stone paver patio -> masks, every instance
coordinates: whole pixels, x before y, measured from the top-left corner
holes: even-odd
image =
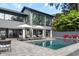
[[[47,55],[45,54],[49,55],[53,55],[50,53],[45,51],[46,49],[47,51],[49,50],[41,47],[37,47],[39,46],[34,47],[34,45],[20,41],[18,41],[15,39],[11,39],[12,41],[12,46],[11,44],[12,48],[12,49],[11,53],[10,51],[6,52],[2,52],[0,55],[3,56],[27,56],[31,55],[29,56],[40,55]],[[44,51],[42,50],[43,48],[44,50]],[[51,52],[53,50],[49,51]]]
[[[6,52],[2,52],[0,55],[1,56],[56,56],[63,55],[61,56],[67,55],[74,52],[74,51],[79,50],[79,46],[78,48],[79,44],[79,43],[65,47],[57,50],[55,50],[47,48],[37,46],[26,42],[20,41],[15,40],[17,39],[11,39],[12,41],[12,46],[11,44],[12,48],[12,49],[11,53],[10,51]]]

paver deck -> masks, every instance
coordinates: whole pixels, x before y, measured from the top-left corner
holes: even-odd
[[[79,56],[79,48],[78,50],[68,55],[69,56]]]
[[[48,51],[48,49],[45,49],[43,52],[42,47],[38,47],[38,46],[34,47],[34,45],[20,41],[18,41],[16,39],[11,39],[12,42],[12,45],[11,45],[12,47],[11,48],[12,48],[12,51],[10,52],[9,50],[8,52],[3,52],[0,54],[1,56],[34,56],[34,55],[46,55],[47,54],[47,55],[52,55],[51,53],[48,52],[45,52]],[[45,51],[45,50],[47,50]],[[52,52],[50,51],[50,52]],[[38,48],[39,48],[39,49]],[[43,49],[44,49],[44,48]]]
[[[67,55],[74,52],[75,51],[79,50],[79,49],[78,45],[79,47],[79,43],[68,46],[57,50],[50,49],[48,48],[40,47],[36,45],[31,44],[26,42],[15,40],[17,39],[11,39],[12,43],[11,45],[12,47],[12,51],[10,52],[11,51],[3,52],[1,53],[0,56],[60,56],[58,55],[62,56]]]

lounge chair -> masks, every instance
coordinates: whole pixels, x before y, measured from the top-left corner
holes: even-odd
[[[24,40],[22,35],[19,35],[19,39],[18,37],[17,40],[22,41],[24,41],[32,39],[30,36],[31,35],[26,35],[26,38]]]
[[[1,51],[6,50],[10,50],[11,52],[11,40],[0,40],[0,49]]]
[[[36,41],[37,40],[43,39],[41,35],[36,35],[38,36],[34,35],[33,37]]]
[[[38,40],[38,37],[35,35],[32,36],[34,37],[30,37],[29,40]]]

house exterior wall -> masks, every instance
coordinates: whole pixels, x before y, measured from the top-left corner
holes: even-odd
[[[24,22],[12,21],[0,20],[0,28],[7,28],[14,29],[18,29],[17,25],[18,26],[24,24]]]

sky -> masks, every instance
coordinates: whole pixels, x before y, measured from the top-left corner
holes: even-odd
[[[10,9],[15,10],[20,12],[24,6],[37,10],[51,15],[58,13],[61,13],[61,9],[56,9],[55,6],[52,7],[47,4],[49,3],[0,3],[0,7]]]

